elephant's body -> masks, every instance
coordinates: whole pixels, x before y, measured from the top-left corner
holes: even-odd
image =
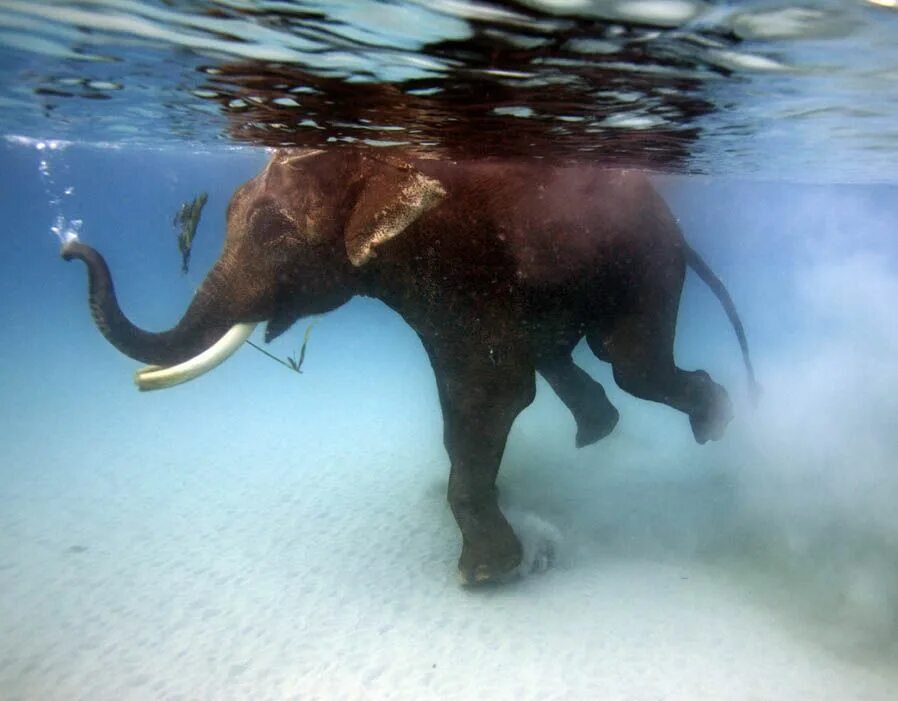
[[[456,316],[453,324],[473,337],[497,334],[529,348],[533,361],[569,353],[588,329],[605,336],[620,316],[636,312],[645,296],[674,300],[674,315],[686,268],[681,234],[665,205],[641,173],[579,166],[551,167],[537,163],[492,162],[458,163],[426,160],[414,162],[416,168],[439,182],[447,192],[444,200],[409,227],[406,235],[383,246],[366,286],[368,293],[384,300],[406,318],[420,333],[443,334],[447,312]],[[485,309],[501,307],[499,328],[484,330]]]
[[[91,304],[100,329],[121,350],[148,363],[175,364],[237,322],[269,321],[266,338],[270,340],[303,316],[333,309],[357,294],[379,298],[396,311],[418,332],[434,368],[444,419],[444,439],[451,462],[449,500],[465,540],[459,568],[467,583],[496,579],[520,563],[520,544],[496,505],[495,480],[511,423],[534,396],[535,372],[539,371],[571,410],[577,422],[577,445],[593,443],[614,429],[618,416],[601,386],[573,363],[570,352],[584,336],[597,357],[612,363],[617,384],[632,394],[672,406],[688,414],[697,440],[718,439],[731,416],[727,394],[702,371],[686,372],[674,366],[673,347],[678,304],[688,263],[714,288],[733,320],[748,360],[741,326],[723,286],[685,242],[669,210],[644,175],[637,172],[514,161],[458,162],[402,159],[345,151],[303,153],[275,152],[267,168],[235,193],[228,210],[228,234],[223,253],[181,324],[168,334],[145,334],[121,316],[104,263],[97,253],[79,243],[67,245],[63,255],[85,259],[91,274]]]

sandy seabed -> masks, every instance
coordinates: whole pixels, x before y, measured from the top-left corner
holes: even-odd
[[[86,417],[59,440],[9,454],[17,469],[4,477],[0,567],[0,688],[5,701],[253,699],[601,699],[642,700],[894,699],[898,678],[888,667],[836,649],[785,604],[755,590],[721,559],[707,555],[706,542],[725,540],[728,485],[704,465],[667,479],[639,466],[645,457],[628,444],[634,425],[623,422],[617,439],[574,453],[572,423],[541,385],[540,401],[515,426],[501,480],[502,498],[537,570],[551,551],[552,566],[505,586],[473,591],[460,588],[455,575],[458,535],[444,499],[447,469],[433,396],[406,415],[383,413],[340,441],[327,426],[328,405],[314,402],[299,437],[287,435],[295,419],[273,410],[254,415],[240,408],[220,409],[208,423],[195,418],[208,398],[187,391],[147,400],[141,431],[134,430],[131,397],[101,425]],[[420,421],[419,443],[408,442],[408,422]],[[222,434],[229,436],[228,446],[208,447]],[[225,373],[215,392],[236,378]]]

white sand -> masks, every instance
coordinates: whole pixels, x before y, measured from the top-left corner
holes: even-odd
[[[344,399],[293,401],[294,413],[246,407],[220,408],[223,397],[253,392],[253,383],[240,377],[256,359],[242,354],[236,368],[170,395],[138,396],[126,387],[106,400],[122,403],[102,427],[84,416],[51,445],[33,445],[11,456],[17,469],[5,472],[0,541],[0,696],[7,701],[165,699],[610,699],[633,700],[894,699],[898,676],[838,653],[799,625],[787,605],[770,605],[721,565],[709,565],[696,538],[713,538],[725,488],[700,468],[671,479],[639,468],[640,452],[627,442],[634,423],[624,421],[619,438],[575,455],[570,421],[546,393],[514,429],[501,494],[529,547],[553,539],[558,562],[549,570],[505,587],[472,592],[459,587],[453,574],[459,539],[443,497],[447,468],[439,444],[435,399],[428,388],[418,406],[348,418]],[[209,422],[197,420],[196,410],[215,401],[219,407]],[[135,433],[126,415],[137,410],[144,432]],[[211,451],[213,436],[229,436],[229,446]],[[271,383],[294,385],[273,371]],[[318,381],[310,373],[303,394]],[[89,443],[112,438],[101,450]],[[543,421],[546,438],[535,444]]]

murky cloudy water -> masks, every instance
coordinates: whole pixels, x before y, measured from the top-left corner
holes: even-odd
[[[898,64],[898,5],[891,0],[710,2],[667,0],[297,2],[236,0],[35,2],[0,0],[0,323],[5,332],[0,351],[0,698],[19,701],[157,699],[799,699],[890,701],[898,692]],[[360,297],[265,344],[261,329],[250,339],[270,355],[247,347],[203,378],[164,392],[137,392],[132,380],[139,365],[112,348],[90,320],[83,266],[60,261],[60,242],[73,232],[107,257],[124,312],[143,328],[167,329],[180,317],[221,250],[230,195],[264,168],[275,145],[448,160],[521,159],[556,166],[587,163],[647,169],[690,243],[724,282],[744,324],[762,393],[753,406],[733,328],[709,288],[689,271],[680,306],[675,351],[679,367],[706,369],[733,398],[735,416],[722,440],[698,446],[683,414],[620,390],[610,367],[580,343],[572,357],[603,386],[622,418],[610,436],[579,450],[572,415],[540,376],[535,400],[512,426],[498,481],[501,505],[524,546],[522,577],[501,586],[470,590],[457,581],[460,534],[445,499],[449,469],[434,371],[416,333],[382,302]],[[203,201],[187,270],[180,240],[198,196]]]

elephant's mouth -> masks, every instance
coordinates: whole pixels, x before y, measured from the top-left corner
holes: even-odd
[[[135,375],[135,382],[141,391],[145,391],[168,388],[194,379],[216,367],[236,352],[249,337],[255,328],[256,323],[239,323],[230,328],[215,344],[189,360],[167,367],[152,365],[139,369]]]

